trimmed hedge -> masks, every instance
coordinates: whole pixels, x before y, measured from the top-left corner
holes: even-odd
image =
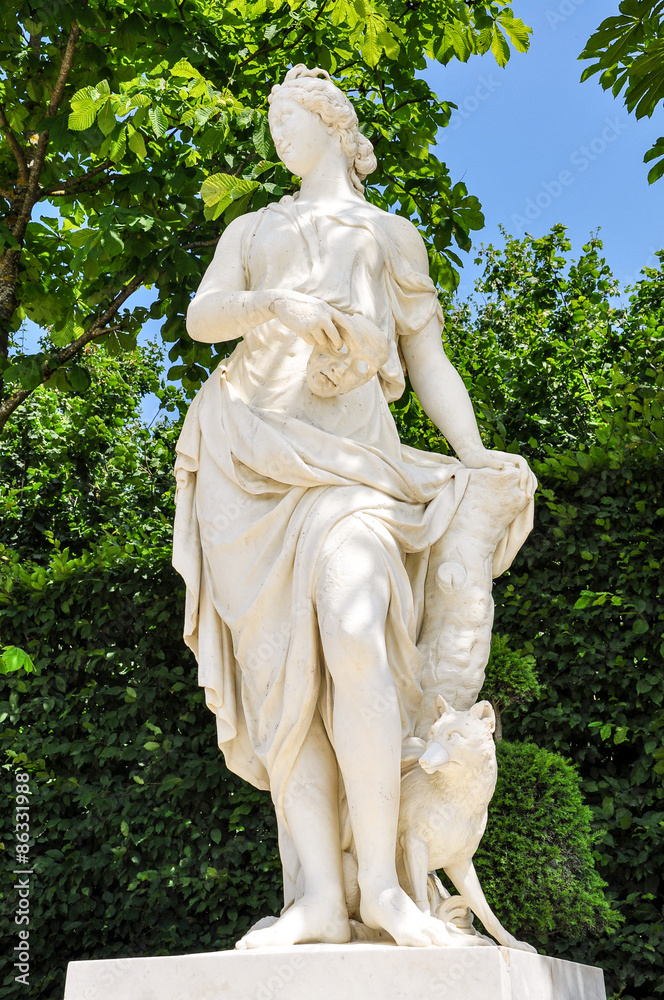
[[[592,854],[591,811],[584,802],[575,768],[559,754],[550,752],[531,743],[509,743],[503,740],[497,746],[498,782],[490,807],[486,834],[476,855],[475,866],[486,894],[504,926],[548,953],[564,953],[571,943],[610,931],[618,922],[604,897],[605,884],[595,869]]]
[[[507,739],[530,740],[572,759],[578,768],[586,801],[593,810],[595,830],[602,832],[596,846],[599,870],[625,923],[614,938],[592,937],[580,947],[570,944],[565,955],[603,966],[609,990],[628,1000],[653,1000],[664,995],[664,837],[664,510],[661,491],[664,480],[664,451],[649,444],[628,443],[621,453],[581,454],[582,465],[566,455],[567,463],[543,476],[535,532],[509,577],[497,581],[497,629],[536,657],[542,696],[530,705],[513,709],[503,728]]]
[[[123,547],[107,544],[76,559],[58,551],[49,567],[24,567],[5,550],[5,584],[1,595],[0,642],[8,636],[33,656],[36,674],[12,673],[1,680],[2,751],[16,769],[30,772],[33,784],[31,814],[37,894],[31,911],[30,940],[34,961],[29,996],[61,1000],[66,962],[74,959],[190,952],[231,946],[258,916],[278,912],[281,904],[281,873],[270,797],[229,774],[215,745],[214,722],[196,685],[196,666],[181,640],[181,585],[170,565],[168,546],[129,544]],[[558,757],[535,747],[501,745],[500,779],[487,835],[478,863],[490,900],[514,933],[544,941],[562,935],[578,938],[589,928],[607,924],[607,909],[590,854],[587,810],[583,808],[573,770]],[[11,990],[14,971],[9,969],[4,985]],[[565,922],[556,924],[555,912],[567,914]]]
[[[182,600],[179,581],[169,564],[168,549],[131,546],[69,561],[61,557],[59,572],[37,570],[30,574],[16,566],[3,595],[2,631],[31,652],[38,673],[1,678],[2,753],[32,776],[31,818],[36,892],[31,901],[30,941],[33,958],[29,993],[20,985],[21,995],[62,1000],[66,962],[73,959],[189,952],[228,947],[251,925],[258,913],[279,912],[281,897],[275,826],[269,797],[229,774],[215,743],[214,721],[197,686],[195,662],[181,641]],[[14,941],[13,894],[9,889],[4,939]],[[13,850],[12,829],[5,829],[2,840]],[[5,987],[12,988],[14,969],[5,977]],[[3,820],[8,827],[13,815],[7,810]]]

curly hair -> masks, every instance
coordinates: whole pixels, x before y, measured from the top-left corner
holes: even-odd
[[[332,81],[327,71],[319,68],[309,69],[303,64],[298,64],[287,72],[283,84],[274,86],[269,97],[270,106],[277,99],[292,99],[320,117],[330,134],[339,136],[342,150],[348,162],[349,178],[356,192],[364,198],[363,179],[376,168],[377,163],[371,142],[360,132],[357,115],[349,99]]]

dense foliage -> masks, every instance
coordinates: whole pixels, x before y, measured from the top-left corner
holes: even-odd
[[[495,741],[499,743],[502,738],[502,713],[511,706],[529,702],[541,696],[542,689],[538,681],[534,656],[510,648],[508,638],[494,632],[491,642],[491,652],[486,668],[483,686],[478,698],[489,700],[492,704],[496,716]]]
[[[3,489],[0,498],[0,535],[4,543],[29,559],[48,559],[56,542],[76,554],[106,533],[121,540],[151,528],[157,531],[170,521],[170,512],[165,506],[172,483],[173,429],[162,420],[150,429],[141,422],[139,408],[147,392],[160,396],[163,406],[174,407],[179,399],[177,390],[160,386],[161,353],[152,346],[114,359],[92,344],[86,352],[86,363],[94,378],[86,393],[62,398],[58,392],[43,392],[25,401],[25,414],[3,441],[2,454]]]
[[[91,376],[82,349],[97,340],[116,352],[131,349],[146,317],[163,318],[162,337],[170,345],[171,375],[190,389],[199,387],[215,360],[214,347],[189,340],[182,316],[222,229],[235,216],[295,190],[296,181],[277,159],[267,124],[267,95],[291,65],[300,62],[328,69],[353,93],[362,128],[376,145],[380,167],[371,179],[371,200],[416,218],[428,243],[435,276],[444,287],[454,287],[460,261],[453,247],[469,249],[469,233],[484,224],[478,203],[431,152],[439,127],[448,124],[451,106],[435,96],[419,73],[430,58],[444,63],[491,50],[501,66],[510,58],[509,39],[520,52],[528,47],[529,31],[500,0],[471,3],[454,0],[238,0],[24,0],[4,6],[0,18],[0,207],[0,431],[15,409],[44,381],[59,389],[84,390]],[[49,331],[38,354],[24,353],[15,334],[26,316]],[[148,311],[131,297],[142,286],[154,286],[158,296]]]
[[[29,990],[13,981],[16,971],[5,955],[4,995],[62,1000],[66,963],[74,957],[179,953],[230,946],[259,913],[279,912],[280,870],[270,798],[230,775],[214,743],[214,722],[195,684],[195,663],[181,641],[182,598],[167,546],[155,538],[118,545],[109,542],[75,559],[57,548],[47,567],[22,566],[5,550],[2,595],[3,625],[32,655],[36,673],[14,681],[3,697],[2,753],[31,777],[32,896],[29,928],[32,959]],[[3,941],[18,941],[13,919],[16,895],[8,886],[3,907]],[[12,810],[4,811],[6,857],[13,851]]]

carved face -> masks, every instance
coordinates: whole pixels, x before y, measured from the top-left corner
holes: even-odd
[[[306,176],[316,165],[322,159],[332,151],[338,151],[340,145],[338,137],[331,134],[318,115],[308,110],[296,101],[284,97],[275,99],[270,108],[269,115],[270,129],[277,153],[284,164],[290,171],[300,177]]]
[[[337,352],[320,347],[314,347],[309,362],[307,370],[307,379],[310,389],[317,395],[325,397],[346,393],[364,384],[371,376],[369,362],[363,358],[353,358],[344,344],[341,351]]]
[[[376,326],[358,313],[335,320],[343,341],[341,349],[337,351],[331,346],[314,346],[307,367],[307,382],[312,392],[318,396],[329,397],[346,393],[365,384],[387,360],[388,346],[386,338]]]

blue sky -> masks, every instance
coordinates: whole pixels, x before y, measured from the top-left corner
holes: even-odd
[[[497,67],[492,54],[443,67],[433,64],[424,75],[437,95],[458,105],[448,128],[442,131],[436,154],[447,162],[454,181],[463,180],[482,203],[487,227],[475,236],[475,242],[502,245],[499,224],[518,237],[525,231],[539,237],[559,221],[568,227],[575,254],[598,227],[608,262],[621,284],[634,282],[644,264],[654,265],[653,251],[664,248],[664,179],[650,187],[643,155],[664,131],[664,112],[660,109],[653,118],[637,121],[610,92],[604,92],[594,77],[581,85],[579,79],[586,62],[577,61],[587,39],[603,18],[617,11],[617,2],[590,0],[515,0],[513,11],[534,29],[529,53],[514,53],[504,70]],[[467,254],[459,294],[469,294],[478,271]]]

